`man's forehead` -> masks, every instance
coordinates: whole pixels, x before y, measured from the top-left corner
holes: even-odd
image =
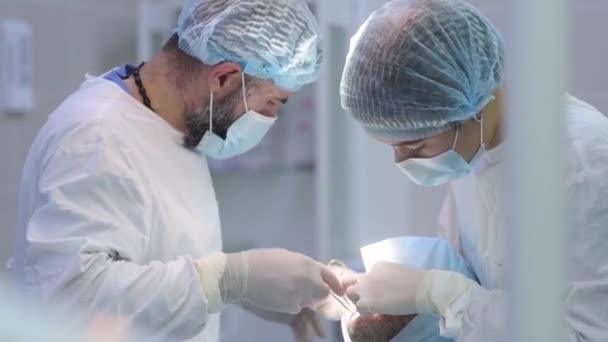
[[[255,88],[262,90],[269,95],[273,97],[279,97],[284,98],[288,97],[294,93],[278,87],[272,80],[259,79],[255,84]]]

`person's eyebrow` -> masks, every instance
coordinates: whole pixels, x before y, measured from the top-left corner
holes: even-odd
[[[275,97],[274,100],[281,102],[283,104],[287,104],[288,102],[288,97]]]
[[[410,145],[417,145],[423,142],[425,140],[423,139],[419,139],[417,140],[407,141],[401,142],[391,143],[392,146]]]

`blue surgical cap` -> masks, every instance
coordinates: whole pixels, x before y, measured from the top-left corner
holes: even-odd
[[[477,115],[493,98],[494,91],[501,85],[504,62],[504,47],[500,35],[488,20],[472,6],[461,0],[394,0],[373,13],[352,39],[341,84],[342,107],[356,118],[372,136],[391,141],[410,141],[438,135]]]
[[[208,65],[214,65],[223,62],[231,62],[240,64],[246,74],[254,77],[271,80],[279,87],[288,90],[296,90],[317,79],[322,58],[321,45],[317,23],[307,4],[301,0],[186,0],[178,22],[177,33],[179,37],[179,46],[185,52]]]

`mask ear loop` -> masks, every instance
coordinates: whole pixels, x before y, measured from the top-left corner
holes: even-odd
[[[461,125],[459,125],[456,129],[455,137],[453,143],[452,150],[455,151],[455,147],[456,148],[459,136],[461,127]]]
[[[480,140],[480,146],[484,146],[484,128],[483,123],[484,119],[483,114],[479,119],[476,117],[472,118],[477,122],[479,122],[481,127]],[[452,150],[455,150],[458,140],[460,132],[462,125],[459,125],[456,130],[456,132],[452,148]]]
[[[212,134],[213,132],[213,109],[214,97],[214,93],[212,92],[210,92],[210,99],[209,112],[210,110],[209,119],[209,130]]]
[[[346,297],[340,297],[337,295],[332,291],[330,293],[335,300],[349,312],[352,314],[354,314],[356,310],[353,310],[354,304]],[[341,268],[341,273],[339,274],[340,280],[341,279],[346,271],[347,267],[346,266],[342,261],[335,259],[333,260],[332,260],[328,263],[328,267],[335,266],[337,266]]]
[[[247,101],[247,93],[246,89],[245,76],[244,72],[241,72],[242,80],[242,89],[244,105],[247,113],[248,111],[249,113],[249,109]]]
[[[480,146],[483,146],[484,144],[484,124],[483,126],[484,121],[484,117],[482,114],[479,120],[476,116],[474,119],[475,121],[480,123]]]
[[[485,145],[484,136],[484,124],[483,126],[484,120],[484,116],[482,115],[480,119],[481,132],[480,137],[481,135],[481,139],[480,146],[481,146]]]

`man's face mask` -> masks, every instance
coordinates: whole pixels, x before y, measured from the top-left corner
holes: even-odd
[[[467,162],[460,154],[455,151],[460,133],[460,126],[457,128],[453,144],[451,149],[443,153],[431,158],[411,158],[396,164],[415,184],[430,187],[441,185],[449,182],[453,180],[467,176],[471,171],[473,167],[486,150],[483,137],[483,116],[480,123],[481,131],[480,146],[476,153],[470,162]]]
[[[267,117],[249,108],[247,102],[247,94],[244,74],[242,72],[242,95],[246,111],[242,116],[229,126],[224,138],[213,132],[213,104],[214,98],[212,92],[210,98],[209,121],[209,128],[198,147],[198,149],[209,157],[215,159],[227,159],[247,152],[257,145],[263,138],[276,121],[276,118]]]

